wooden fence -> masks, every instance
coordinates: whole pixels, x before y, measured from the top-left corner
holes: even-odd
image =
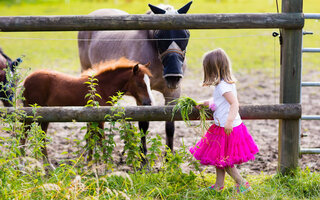
[[[92,30],[144,30],[163,29],[167,30],[172,29],[226,29],[249,28],[274,28],[301,29],[304,25],[304,19],[302,13],[261,14],[253,13],[251,14],[191,14],[169,15],[128,15],[106,16],[90,16],[86,15],[72,16],[29,16],[7,17],[0,17],[0,31],[7,31],[69,31]]]
[[[30,16],[8,17],[0,17],[0,31],[69,31],[92,30],[121,30],[154,29],[229,29],[252,28],[280,28],[282,40],[281,53],[280,104],[299,105],[301,96],[301,69],[302,29],[304,25],[304,17],[302,11],[302,6],[303,0],[282,0],[282,13],[272,14],[265,13],[263,14],[197,14],[175,15],[142,15],[108,16]],[[277,117],[280,119],[279,130],[279,164],[278,168],[281,173],[285,173],[297,167],[299,154],[300,118]],[[284,112],[287,113],[291,111],[291,107],[285,107]],[[71,109],[69,108],[60,108],[61,111]],[[295,114],[299,113],[301,117],[301,110]],[[45,108],[49,110],[54,108]],[[144,110],[140,112],[148,112]],[[268,109],[263,111],[268,112]]]
[[[34,109],[30,107],[18,108],[27,116],[34,116],[36,117],[41,116],[38,119],[39,122],[94,122],[105,121],[105,115],[111,115],[115,114],[112,108],[108,106],[98,107],[40,107],[36,109],[36,114],[34,115],[33,111]],[[301,117],[301,104],[277,104],[275,105],[252,105],[240,106],[239,112],[243,120],[244,119],[279,119],[296,120]],[[172,111],[174,106],[130,106],[128,107],[119,107],[119,111],[124,111],[125,115],[124,116],[130,121],[181,121],[182,117],[179,111],[173,114]],[[199,120],[199,113],[197,109],[193,109],[192,113],[188,116],[190,120]],[[14,108],[5,108],[0,111],[1,114],[11,114],[18,110]],[[32,118],[26,118],[26,121],[32,121]],[[207,113],[212,117],[212,111]],[[211,117],[207,120],[213,119]]]

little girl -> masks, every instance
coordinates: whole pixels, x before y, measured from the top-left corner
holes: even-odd
[[[231,70],[231,63],[225,51],[221,49],[216,49],[205,54],[203,61],[204,77],[203,86],[209,86],[214,85],[213,100],[204,101],[197,106],[198,110],[202,106],[209,106],[210,109],[214,111],[214,124],[209,128],[204,136],[197,142],[195,146],[190,148],[192,155],[204,165],[214,165],[216,168],[216,183],[208,188],[216,191],[220,191],[224,188],[225,172],[226,172],[233,178],[236,183],[236,188],[238,193],[244,193],[251,190],[249,183],[242,177],[234,165],[249,161],[250,160],[254,160],[254,155],[259,151],[257,146],[242,121],[239,114],[239,105],[237,97],[237,93],[234,79]]]

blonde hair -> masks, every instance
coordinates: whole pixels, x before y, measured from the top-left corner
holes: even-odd
[[[236,79],[233,77],[232,73],[231,62],[228,56],[224,50],[220,48],[216,49],[208,52],[204,54],[203,60],[203,64],[204,76],[203,86],[207,86],[216,85],[220,83],[222,79],[228,83],[235,83]]]

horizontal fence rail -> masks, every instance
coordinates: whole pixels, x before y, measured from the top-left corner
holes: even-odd
[[[300,150],[300,154],[320,154],[320,148],[303,148],[301,149]]]
[[[303,47],[302,52],[307,53],[320,53],[320,48],[304,48]]]
[[[113,15],[99,16],[85,15],[63,16],[6,16],[0,17],[0,31],[7,32],[20,31],[18,32],[33,31],[64,31],[97,30],[134,30],[175,29],[221,29],[274,28],[299,29],[304,27],[304,18],[302,13],[244,13],[242,14],[191,14],[169,15],[136,15]]]
[[[40,107],[36,109],[36,116],[42,116],[37,120],[40,122],[70,122],[74,121],[83,122],[106,121],[104,116],[108,114],[113,115],[112,107],[105,106],[100,108],[92,107]],[[275,105],[249,105],[241,106],[239,111],[242,119],[299,119],[301,116],[301,104],[277,104]],[[128,107],[124,107],[125,117],[130,119],[127,121],[170,121],[172,120],[181,122],[182,118],[179,110],[172,119],[172,112],[173,106],[130,106]],[[190,120],[199,120],[199,112],[195,108],[189,116]],[[34,116],[32,107],[27,107],[19,108],[19,110],[24,110],[27,116]],[[13,108],[2,108],[0,112],[4,115],[12,113],[17,110]],[[26,121],[32,121],[32,118],[26,118]],[[210,113],[212,117],[212,113]]]
[[[320,19],[320,13],[305,13],[304,15],[305,19]]]
[[[308,87],[319,87],[320,86],[320,82],[303,82],[302,81],[301,86]]]
[[[320,115],[302,115],[301,118],[303,120],[320,120]]]

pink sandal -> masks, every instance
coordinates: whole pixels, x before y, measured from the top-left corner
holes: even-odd
[[[239,193],[243,194],[251,190],[252,190],[252,188],[248,182],[247,182],[243,185],[236,184],[236,189],[238,194]]]
[[[217,192],[221,192],[224,188],[224,186],[220,187],[221,188],[216,187],[215,183],[214,185],[213,185],[207,188],[210,190],[213,190]]]

